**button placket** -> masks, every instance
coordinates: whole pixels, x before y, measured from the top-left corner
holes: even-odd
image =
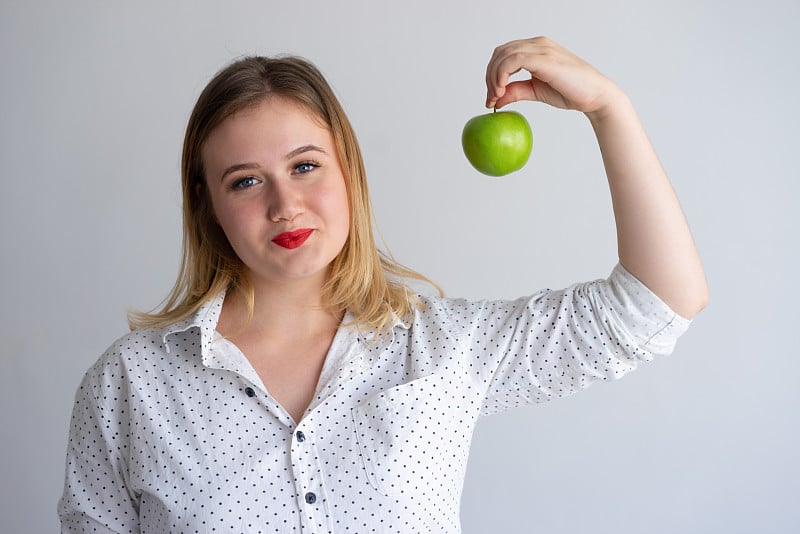
[[[310,489],[315,487],[318,483],[317,476],[320,467],[316,464],[313,444],[306,433],[298,428],[293,429],[293,437],[291,449],[292,464],[295,472],[295,479],[298,485],[298,493],[304,497],[308,494]],[[316,502],[316,496],[313,496],[314,502]],[[307,503],[312,504],[307,499]]]
[[[327,524],[328,518],[324,496],[323,478],[314,439],[313,431],[310,426],[304,424],[300,427],[294,429],[291,450],[292,467],[294,472],[296,492],[300,507],[304,510],[303,518],[316,524]]]
[[[289,428],[294,428],[294,422],[291,417],[268,393],[258,388],[249,385],[243,388],[244,394],[250,399],[257,402],[261,407],[262,409],[266,409],[276,417]]]

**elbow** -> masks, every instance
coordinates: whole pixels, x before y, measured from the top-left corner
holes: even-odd
[[[697,312],[698,313],[707,307],[709,300],[710,296],[708,286],[704,284],[704,288]]]
[[[691,296],[685,300],[680,310],[674,310],[680,315],[688,319],[692,319],[704,309],[708,306],[710,296],[707,284],[704,281],[700,286],[691,292]]]
[[[696,310],[695,315],[707,307],[709,300],[710,296],[708,286],[704,284],[702,293],[700,299],[699,297],[698,306]]]

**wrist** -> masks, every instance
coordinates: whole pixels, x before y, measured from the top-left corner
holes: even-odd
[[[628,96],[614,84],[603,96],[592,111],[586,112],[585,114],[592,124],[596,126],[613,118],[626,115],[633,111],[633,106]]]

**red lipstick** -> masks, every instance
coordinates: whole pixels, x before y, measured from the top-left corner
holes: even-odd
[[[299,247],[306,241],[313,231],[311,228],[304,228],[286,232],[276,235],[272,240],[275,244],[288,249],[294,249]]]

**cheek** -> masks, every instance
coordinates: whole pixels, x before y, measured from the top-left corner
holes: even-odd
[[[331,199],[331,203],[328,208],[328,217],[327,215],[329,229],[335,234],[336,237],[343,245],[349,235],[350,225],[350,215],[348,207],[347,198],[338,197]]]
[[[252,224],[248,224],[247,220],[252,220],[252,216],[248,213],[252,210],[247,206],[239,206],[235,207],[229,206],[224,206],[215,210],[215,219],[222,229],[229,241],[232,245],[246,238],[248,231],[252,231]]]
[[[342,183],[328,189],[323,199],[323,205],[326,210],[328,216],[335,225],[340,228],[343,227],[345,230],[349,228],[350,218],[349,199],[344,184]]]

